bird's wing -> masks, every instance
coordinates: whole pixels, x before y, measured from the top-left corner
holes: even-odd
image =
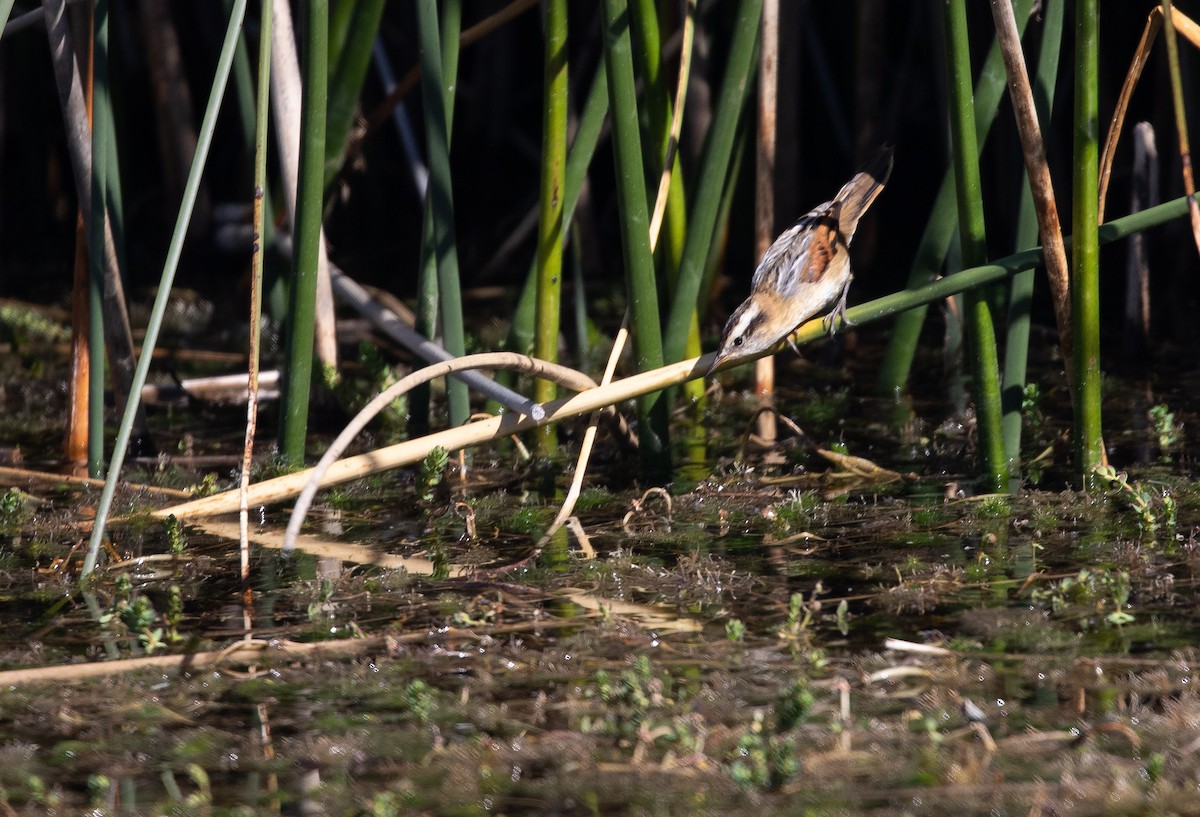
[[[837,200],[823,204],[806,214],[792,227],[779,236],[764,255],[753,277],[751,290],[769,292],[784,298],[794,297],[802,286],[818,281],[828,270],[839,252],[845,252],[845,247],[839,236],[839,213],[842,205]]]

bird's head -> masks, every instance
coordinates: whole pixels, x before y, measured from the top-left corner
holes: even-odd
[[[709,368],[706,376],[711,376],[718,367],[728,361],[755,355],[771,348],[779,342],[787,330],[777,331],[771,310],[761,298],[751,297],[732,314],[724,328],[716,356]]]

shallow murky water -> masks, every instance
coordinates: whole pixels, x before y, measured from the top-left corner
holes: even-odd
[[[0,809],[10,813],[185,814],[724,814],[751,809],[810,814],[1194,813],[1200,726],[1196,645],[1197,510],[1186,434],[1167,450],[1148,423],[1111,435],[1114,461],[1147,460],[1123,485],[1093,497],[1065,491],[1060,405],[1030,416],[1030,456],[1050,448],[1040,467],[1041,488],[1010,497],[970,496],[971,428],[939,407],[884,407],[837,383],[787,397],[782,412],[804,430],[767,456],[752,443],[734,460],[751,405],[733,396],[717,402],[707,421],[717,459],[685,466],[669,497],[633,488],[618,452],[605,453],[577,509],[579,528],[536,554],[533,547],[557,507],[531,490],[570,463],[522,464],[512,452],[479,452],[464,484],[452,468],[424,499],[407,471],[322,492],[305,528],[307,552],[289,556],[262,544],[252,550],[255,647],[235,649],[244,629],[237,555],[226,520],[184,528],[182,539],[145,513],[170,501],[135,488],[120,495],[109,560],[81,594],[76,578],[96,489],[6,476],[10,491],[0,507],[0,593],[8,629],[0,644]],[[1194,413],[1183,394],[1154,399],[1130,389],[1109,416],[1167,401],[1186,430]],[[179,469],[177,463],[130,472],[133,481],[175,485],[229,465]],[[255,538],[270,544],[285,526],[287,508],[256,513]],[[125,668],[133,658],[185,655],[173,663],[83,679],[83,667]],[[236,434],[192,437],[192,454],[228,453]],[[815,453],[833,444],[890,472]],[[11,674],[37,667],[67,667],[50,679]]]

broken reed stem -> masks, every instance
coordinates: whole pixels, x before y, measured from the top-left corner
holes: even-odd
[[[223,666],[252,664],[261,665],[271,658],[279,663],[308,658],[345,658],[386,649],[388,639],[382,635],[370,638],[308,643],[265,641],[235,642],[237,646],[231,649],[176,655],[149,656],[125,659],[12,670],[0,672],[0,682],[6,686],[54,682],[75,682],[90,678],[107,677],[147,669],[189,671],[212,670]],[[427,633],[416,634],[426,639]]]
[[[1122,87],[1105,140],[1100,169],[1099,220],[1103,221],[1108,188],[1117,145],[1131,96],[1140,78],[1153,47],[1154,41],[1163,21],[1162,7],[1156,7],[1149,13],[1146,25]],[[1200,49],[1200,25],[1174,8],[1172,15],[1172,21],[1175,31],[1184,36],[1195,48]]]
[[[1173,11],[1171,0],[1163,0],[1161,5],[1164,21],[1163,32],[1167,47],[1169,72],[1182,172],[1182,178],[1185,194],[1190,197],[1195,193],[1185,103],[1174,20],[1177,13]],[[1200,205],[1189,199],[1189,215],[1195,243],[1200,252]]]
[[[990,0],[999,45],[1008,78],[1009,95],[1012,102],[1039,227],[1045,258],[1045,263],[1063,358],[1069,360],[1072,354],[1072,333],[1069,270],[1058,212],[1038,117],[1011,2],[1007,0]]]
[[[1117,145],[1130,100],[1144,69],[1162,22],[1162,9],[1156,6],[1149,14],[1145,27],[1124,81],[1105,139],[1099,171],[1099,204],[1098,213],[1100,221],[1104,218],[1108,188]]]

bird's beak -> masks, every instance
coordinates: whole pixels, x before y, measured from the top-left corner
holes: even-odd
[[[725,362],[726,358],[719,352],[717,352],[713,359],[705,374],[705,379],[708,379],[712,377],[718,367]]]

